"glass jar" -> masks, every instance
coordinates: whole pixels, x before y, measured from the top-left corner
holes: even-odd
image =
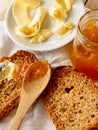
[[[71,54],[71,58],[72,64],[76,67],[78,71],[82,72],[89,76],[91,78],[97,81],[98,81],[98,10],[92,10],[88,12],[83,15],[80,20],[78,24],[77,33],[77,34],[73,42],[72,50]]]
[[[86,8],[93,9],[98,9],[98,0],[81,0],[83,1]]]

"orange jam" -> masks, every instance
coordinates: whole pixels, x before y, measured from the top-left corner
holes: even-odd
[[[86,21],[84,25],[83,21],[84,23],[83,18],[85,18],[86,16],[86,20],[87,18],[87,16],[90,12],[90,17],[91,17],[91,15],[92,11],[91,11],[83,16],[81,20],[80,19],[81,25],[78,26],[78,32],[76,38],[74,40],[72,49],[71,58],[73,64],[77,69],[78,70],[81,72],[85,73],[87,75],[91,78],[97,81],[98,81],[98,19],[98,15],[96,19],[94,16],[97,12],[97,16],[98,14],[98,10],[94,10],[97,11],[95,14],[93,14],[92,18],[91,18],[88,17],[88,20],[87,20]]]
[[[13,73],[13,78],[18,80],[19,78],[19,80],[23,78],[24,74],[27,69],[29,65],[27,64],[19,64],[21,65],[16,65],[15,69]]]
[[[39,78],[45,74],[47,73],[48,67],[48,63],[45,61],[37,61],[32,64],[31,65],[29,69],[29,71],[28,69],[26,74],[25,81],[27,82],[31,82],[29,81],[35,80]]]
[[[94,42],[97,42],[98,44],[98,20],[92,20],[88,21],[83,27],[82,32],[83,35]]]

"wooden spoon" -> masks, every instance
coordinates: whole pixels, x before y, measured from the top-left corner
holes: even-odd
[[[41,61],[37,61],[31,64],[29,68],[27,70],[24,76],[21,92],[19,105],[15,116],[11,126],[10,129],[11,130],[18,130],[21,123],[26,113],[30,107],[35,101],[45,88],[47,85],[51,76],[51,69],[48,63],[46,62],[48,61],[43,61],[39,60]]]

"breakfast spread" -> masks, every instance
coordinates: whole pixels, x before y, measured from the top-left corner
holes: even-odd
[[[61,2],[58,0],[53,0],[52,3],[51,8],[50,6],[49,10],[44,7],[41,5],[41,1],[37,0],[36,3],[34,0],[24,1],[15,0],[13,6],[12,5],[12,10],[13,16],[16,22],[17,26],[15,27],[15,31],[17,35],[26,38],[30,38],[29,43],[34,43],[39,42],[37,43],[45,41],[53,35],[56,34],[61,37],[65,36],[66,35],[72,31],[74,27],[74,23],[70,22],[67,21],[68,15],[72,8],[73,2],[73,0],[64,0]],[[52,19],[54,19],[56,24],[55,23],[55,27],[51,28],[45,28],[43,25],[45,18],[47,14],[49,14],[51,21],[50,19],[50,24]],[[32,14],[33,11],[33,16]],[[44,32],[43,30],[44,28]],[[40,32],[40,36],[39,34]]]
[[[63,65],[65,66],[60,66],[56,68],[52,68],[52,73],[51,78],[45,90],[42,94],[38,94],[41,96],[41,102],[43,106],[42,109],[44,108],[46,111],[46,113],[53,123],[56,129],[57,130],[98,130],[98,89],[93,81],[83,73],[79,71],[73,66],[67,66]],[[74,0],[53,0],[51,6],[48,11],[42,4],[40,0],[25,0],[21,1],[19,0],[15,0],[15,1],[12,7],[13,15],[17,24],[15,28],[15,33],[21,37],[28,39],[30,43],[37,43],[45,41],[53,35],[56,34],[61,37],[65,36],[71,32],[74,26],[73,22],[67,21],[70,10],[71,11]],[[37,83],[35,84],[34,83],[35,92],[30,94],[35,98],[34,94],[37,92],[36,85],[42,86],[43,82],[45,83],[47,79],[36,82],[38,78],[44,75],[47,77],[47,61],[44,65],[40,61],[33,53],[22,50],[20,50],[11,56],[7,57],[2,57],[0,60],[0,119],[1,119],[8,115],[14,108],[18,106],[20,100],[20,96],[21,90],[23,83],[23,77],[26,83],[33,81]],[[94,77],[98,77],[94,69],[91,65],[97,64],[97,45],[95,50],[94,48],[95,44],[94,43],[98,41],[97,32],[98,23],[96,20],[92,20],[83,25],[82,23],[83,28],[82,32],[84,33],[84,36],[89,38],[94,41],[92,48],[87,44],[88,46],[78,44],[78,47],[74,46],[74,50],[72,53],[73,62],[77,60],[77,64],[87,71],[96,75]],[[43,24],[47,14],[55,21],[55,26],[52,28],[44,28]],[[25,75],[28,69],[33,63],[33,67],[28,71],[27,75]],[[37,118],[39,121],[41,117],[37,111]],[[78,56],[84,52],[85,56],[81,55],[81,57]],[[26,90],[28,93],[27,83],[26,85]],[[85,69],[85,68],[86,65],[90,66]],[[28,104],[23,102],[24,106]],[[32,11],[35,13],[31,16]],[[41,107],[37,106],[38,110]],[[25,109],[22,109],[23,114]],[[43,114],[41,111],[41,116],[43,116]],[[88,71],[89,67],[91,69]],[[26,94],[30,96],[27,92]],[[15,123],[17,127],[17,123],[15,122]],[[52,58],[50,57],[49,61]],[[94,60],[91,59],[94,58]],[[97,71],[97,65],[96,68]],[[46,128],[47,130],[47,125]]]

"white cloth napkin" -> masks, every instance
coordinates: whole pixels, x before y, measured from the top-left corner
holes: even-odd
[[[0,20],[3,20],[5,16],[5,14],[9,5],[13,0],[0,0]]]
[[[55,130],[55,127],[51,121],[48,117],[41,103],[41,99],[39,98],[33,108],[33,106],[32,106],[26,115],[21,126],[20,130]],[[70,59],[69,58],[69,54],[67,53],[71,52],[69,50],[71,46],[71,43],[67,45],[66,46],[56,50],[47,52],[32,52],[40,59],[46,59],[50,63],[52,67],[55,67],[63,65],[71,65]],[[1,21],[0,24],[0,57],[7,56],[9,56],[16,52],[17,50],[24,49],[17,46],[16,45],[8,36],[6,30],[5,25],[5,21]],[[16,109],[12,111],[9,115],[2,120],[0,120],[0,130],[9,130],[11,124],[13,120],[15,113],[17,109],[16,107]]]

